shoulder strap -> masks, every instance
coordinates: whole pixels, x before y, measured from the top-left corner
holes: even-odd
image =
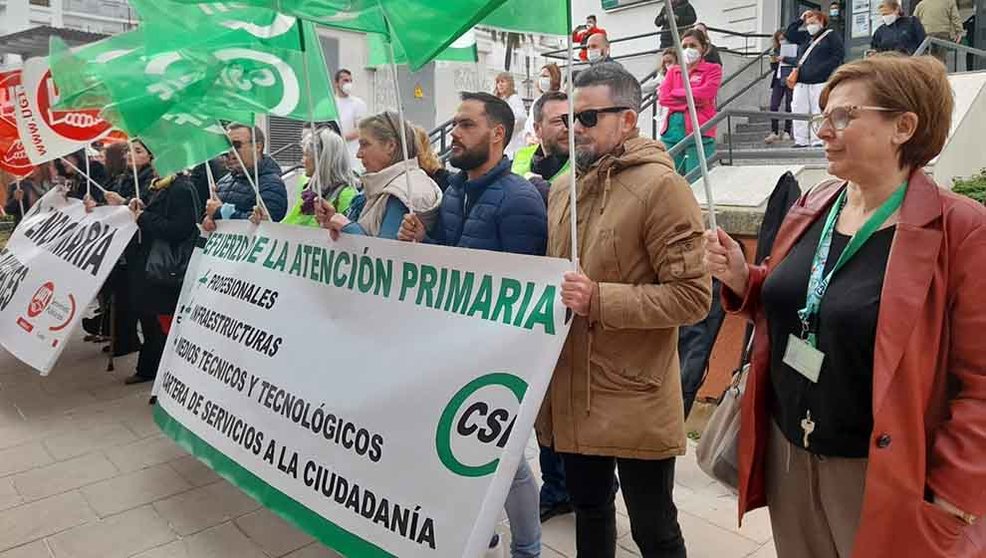
[[[798,66],[799,68],[804,63],[817,45],[833,31],[832,29],[828,29],[817,39],[813,41],[799,61]]]

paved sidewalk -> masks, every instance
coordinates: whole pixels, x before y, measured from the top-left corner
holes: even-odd
[[[132,372],[136,355],[116,360],[116,372],[105,372],[106,361],[97,346],[76,341],[65,352],[58,367],[44,379],[0,348],[0,558],[205,558],[218,557],[247,558],[317,558],[338,556],[252,501],[164,437],[153,422],[147,401],[150,385],[123,386],[123,379]],[[768,518],[762,510],[748,517],[742,529],[736,529],[735,499],[704,475],[689,455],[678,462],[676,496],[690,558],[774,558]],[[575,557],[574,515],[555,518],[544,525],[542,557]],[[620,500],[618,518],[619,556],[639,556],[631,537],[625,508]],[[536,469],[537,455],[533,440],[527,455]],[[497,529],[508,534],[506,524]]]

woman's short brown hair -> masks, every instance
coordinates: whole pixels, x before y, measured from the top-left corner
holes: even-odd
[[[829,23],[829,16],[825,13],[821,11],[816,10],[812,10],[808,12],[808,18],[814,18],[819,20],[823,26],[823,27],[827,28]]]
[[[842,83],[857,81],[864,83],[869,91],[870,101],[873,105],[891,109],[900,113],[909,112],[917,114],[918,122],[914,135],[900,148],[899,161],[903,168],[922,168],[942,151],[950,129],[954,103],[953,94],[944,65],[938,60],[930,56],[913,57],[892,53],[884,53],[843,65],[832,76],[820,96],[820,107],[825,110],[830,93]]]
[[[555,63],[548,63],[542,67],[542,70],[546,69],[548,71],[550,78],[550,91],[558,91],[561,89],[562,75],[559,66]]]

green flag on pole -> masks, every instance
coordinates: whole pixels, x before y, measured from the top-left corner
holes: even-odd
[[[283,13],[316,22],[324,26],[393,36],[403,48],[412,71],[417,70],[438,55],[481,20],[503,4],[505,0],[460,0],[448,1],[426,0],[352,0],[348,2],[315,0],[241,0],[241,3],[273,9]],[[184,4],[198,4],[207,3],[202,0],[173,0]]]

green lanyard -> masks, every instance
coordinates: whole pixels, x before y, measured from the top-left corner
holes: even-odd
[[[905,181],[875,212],[853,236],[830,272],[826,276],[824,272],[830,251],[835,226],[847,199],[847,191],[843,190],[828,214],[812,263],[807,291],[805,307],[797,312],[802,326],[802,339],[806,340],[811,346],[817,348],[817,317],[822,300],[833,277],[845,264],[857,254],[862,247],[902,205],[909,183]]]

